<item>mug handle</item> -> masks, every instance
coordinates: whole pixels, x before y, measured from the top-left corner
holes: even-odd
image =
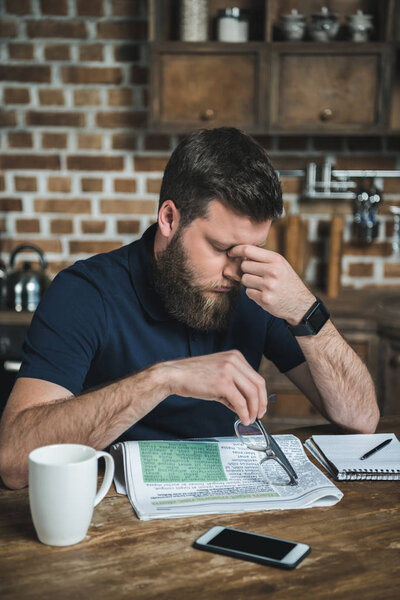
[[[109,454],[105,452],[100,451],[96,451],[96,458],[104,457],[106,465],[103,481],[100,488],[95,497],[94,506],[98,505],[104,497],[108,491],[112,483],[114,475],[114,461],[113,457]]]

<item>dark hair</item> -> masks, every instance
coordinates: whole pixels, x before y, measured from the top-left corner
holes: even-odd
[[[253,138],[238,129],[231,127],[222,127],[209,130],[201,129],[193,132],[178,145],[172,154],[165,170],[160,193],[159,207],[167,200],[172,200],[180,211],[181,225],[187,225],[196,218],[206,216],[208,204],[212,199],[218,199],[234,211],[247,216],[257,222],[278,218],[283,210],[281,187],[278,178],[266,152]]]

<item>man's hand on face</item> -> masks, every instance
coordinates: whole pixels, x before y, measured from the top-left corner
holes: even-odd
[[[163,368],[168,369],[165,380],[168,381],[169,393],[187,397],[192,397],[220,402],[236,413],[243,423],[247,425],[264,416],[267,404],[267,393],[265,379],[255,371],[238,350],[231,350],[224,352],[163,363]]]
[[[241,282],[246,288],[247,296],[273,315],[284,319],[292,325],[297,325],[307,311],[315,301],[315,297],[308,289],[284,257],[275,252],[251,245],[237,245],[230,249],[228,253],[229,258],[242,258],[241,268],[242,272]]]

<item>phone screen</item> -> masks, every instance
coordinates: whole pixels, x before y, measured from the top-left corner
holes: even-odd
[[[208,542],[208,546],[216,546],[224,549],[258,555],[262,557],[270,558],[276,560],[283,560],[288,553],[295,548],[296,543],[291,542],[278,539],[273,539],[255,534],[228,529],[225,529]]]

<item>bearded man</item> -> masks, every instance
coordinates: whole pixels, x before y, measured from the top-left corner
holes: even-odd
[[[365,366],[336,330],[324,305],[309,290],[282,256],[264,248],[271,224],[282,212],[282,195],[278,179],[265,150],[249,136],[233,128],[194,131],[175,148],[166,168],[161,189],[157,223],[150,227],[139,240],[118,250],[81,261],[58,274],[36,311],[24,345],[22,367],[6,407],[0,427],[0,473],[7,486],[17,488],[28,484],[28,453],[36,447],[56,443],[81,443],[101,450],[116,440],[143,439],[166,439],[233,435],[233,422],[238,416],[245,425],[264,416],[267,406],[266,382],[257,372],[263,355],[276,364],[326,417],[351,432],[374,432],[379,416],[373,384]]]

